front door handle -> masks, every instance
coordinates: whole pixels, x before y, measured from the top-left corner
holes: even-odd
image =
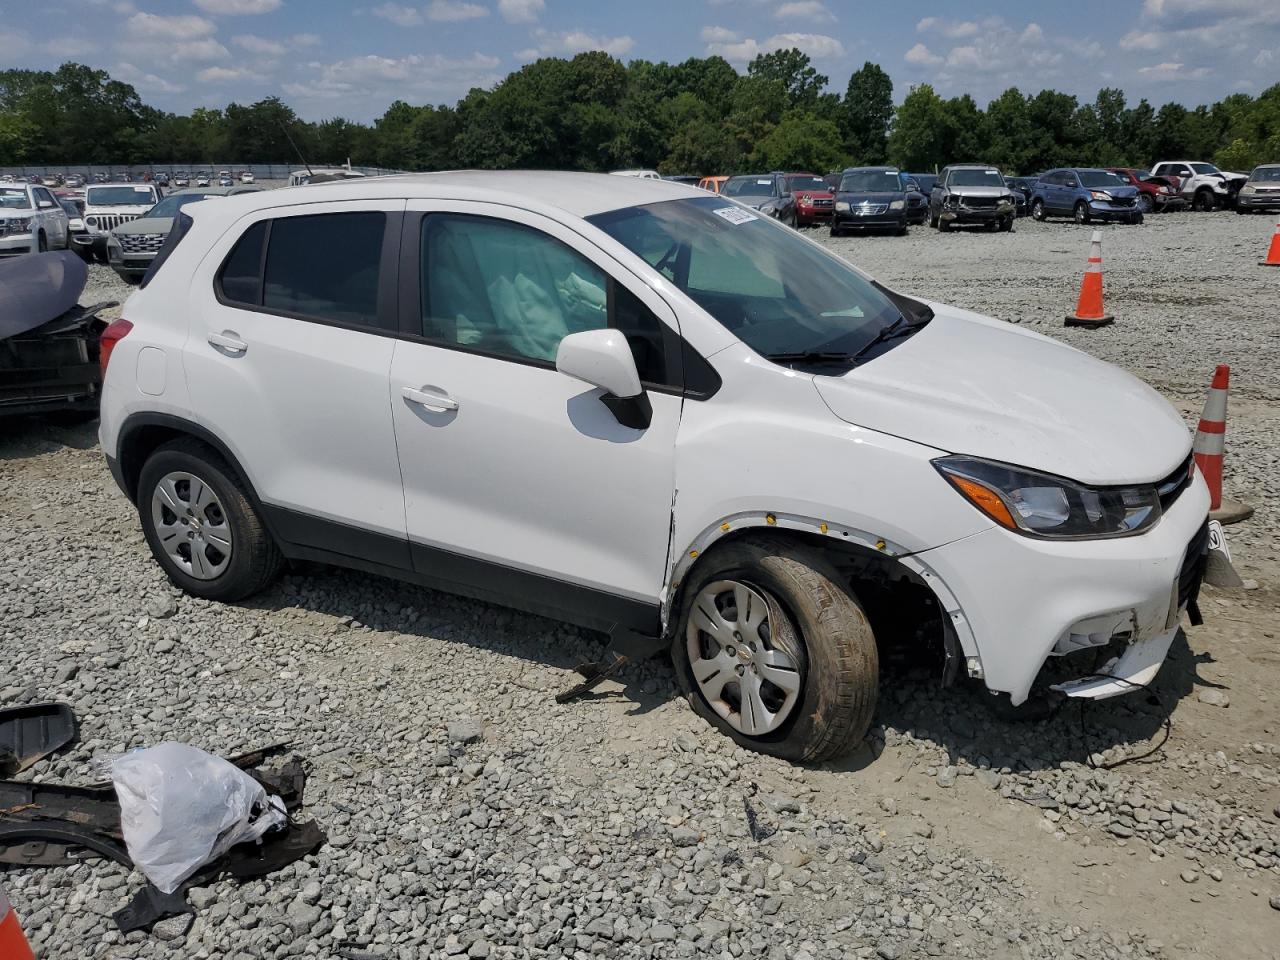
[[[207,339],[209,344],[232,352],[243,353],[247,351],[247,343],[239,339],[234,331],[225,331],[221,333],[209,332]]]
[[[419,389],[406,386],[402,388],[402,395],[408,400],[435,412],[456,411],[459,407],[459,403],[439,388],[430,386]]]

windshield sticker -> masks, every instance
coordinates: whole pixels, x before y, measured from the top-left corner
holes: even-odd
[[[756,180],[756,185],[771,185],[773,180],[768,179],[760,179]]]
[[[759,219],[756,215],[738,207],[726,207],[722,208],[717,208],[711,212],[732,224],[737,225]]]
[[[134,192],[142,194],[151,194],[151,188],[146,186],[134,186]]]

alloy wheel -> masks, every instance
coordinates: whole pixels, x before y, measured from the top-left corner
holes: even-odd
[[[764,736],[777,730],[786,720],[799,700],[802,678],[796,656],[775,646],[769,601],[758,587],[730,579],[709,583],[698,595],[690,612],[686,633],[687,655],[695,681],[706,702],[736,731],[748,736]]]
[[[152,516],[157,537],[166,556],[184,573],[198,580],[212,580],[224,572],[231,560],[233,548],[233,535],[222,503],[209,485],[190,472],[177,471],[166,474],[156,485],[152,497]]]

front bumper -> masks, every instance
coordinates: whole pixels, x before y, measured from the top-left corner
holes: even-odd
[[[1011,201],[990,207],[950,206],[944,206],[940,213],[940,220],[953,224],[976,223],[984,223],[1001,220],[1015,216],[1016,209],[1014,203]]]
[[[839,230],[854,229],[903,229],[907,224],[907,211],[903,209],[874,214],[860,214],[844,211],[838,211],[834,212],[831,223],[833,229]]]
[[[1140,212],[1135,205],[1127,205],[1094,200],[1089,203],[1090,214],[1092,218],[1102,220],[1112,220],[1124,222],[1136,219]]]
[[[1155,210],[1161,212],[1170,212],[1187,208],[1187,200],[1178,194],[1155,194],[1151,196]]]
[[[122,254],[117,247],[108,247],[109,265],[119,276],[140,277],[144,275],[149,268],[155,256],[155,253],[134,254]]]
[[[946,586],[940,594],[960,638],[971,676],[981,676],[991,691],[1009,694],[1014,706],[1025,701],[1039,672],[1049,658],[1124,639],[1124,649],[1108,672],[1130,682],[1078,689],[1073,696],[1114,696],[1154,677],[1177,630],[1179,608],[1185,605],[1193,572],[1186,566],[1200,557],[1187,555],[1190,547],[1201,540],[1209,508],[1209,493],[1198,474],[1152,529],[1138,536],[1102,540],[1058,541],[1032,539],[996,527],[914,556],[928,582],[933,575]]]
[[[1238,194],[1236,198],[1236,207],[1240,209],[1257,210],[1280,210],[1280,192],[1271,194]]]
[[[11,256],[23,254],[30,252],[37,248],[31,232],[19,234],[7,235],[0,238],[0,256]]]
[[[71,240],[74,247],[80,250],[88,250],[100,256],[105,256],[107,248],[107,235],[100,233],[85,233],[72,234]]]
[[[797,207],[797,217],[800,222],[805,223],[809,223],[831,221],[833,214],[833,208],[829,206],[822,207],[801,205]]]

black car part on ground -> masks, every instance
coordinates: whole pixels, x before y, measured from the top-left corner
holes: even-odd
[[[9,777],[28,768],[41,759],[74,742],[78,737],[78,724],[72,708],[64,703],[39,703],[0,709],[0,776]]]
[[[133,865],[122,837],[119,800],[111,784],[77,786],[0,780],[0,862],[26,866],[71,866],[94,854],[129,867]],[[241,880],[268,875],[316,850],[327,838],[315,822],[299,823],[290,818],[283,831],[265,836],[260,842],[239,844],[189,878],[172,894],[164,895],[150,883],[113,917],[122,933],[137,929],[147,930],[166,917],[195,912],[186,902],[186,890],[205,885],[224,875]],[[279,744],[227,758],[282,801],[291,812],[302,805],[306,776],[302,763],[294,757],[276,770],[255,770],[266,758],[287,748],[287,744]]]

